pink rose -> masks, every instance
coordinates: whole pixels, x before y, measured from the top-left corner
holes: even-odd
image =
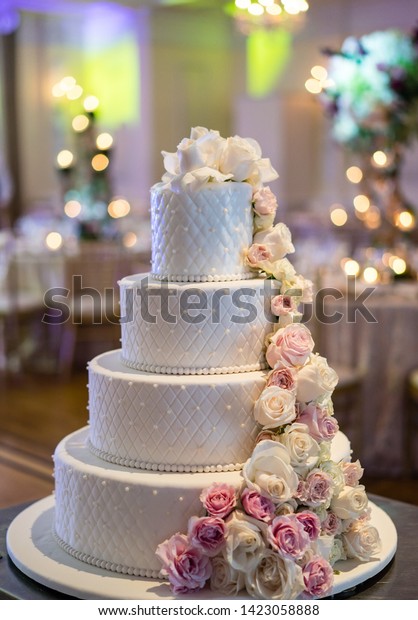
[[[309,595],[316,598],[321,598],[327,596],[331,592],[334,580],[333,569],[327,560],[320,556],[315,556],[304,566],[302,571],[305,588],[305,592]]]
[[[213,483],[211,486],[203,490],[200,496],[200,499],[208,513],[213,516],[224,518],[232,511],[236,504],[236,495],[234,487],[223,483]]]
[[[314,347],[314,343],[309,331],[304,325],[292,323],[283,328],[279,329],[273,336],[266,352],[266,358],[269,365],[273,368],[278,365],[285,366],[298,367],[303,366],[309,357]]]
[[[342,521],[333,511],[328,511],[325,519],[321,525],[321,530],[322,534],[330,536],[334,536],[342,532]]]
[[[275,504],[268,498],[263,496],[256,491],[245,487],[241,497],[241,500],[243,507],[247,514],[265,522],[270,522],[274,516],[275,508]]]
[[[248,265],[253,268],[261,268],[264,263],[272,259],[272,254],[266,245],[258,244],[252,244],[249,249],[247,253],[246,260]]]
[[[267,379],[266,387],[275,386],[285,389],[290,390],[294,390],[296,386],[295,379],[295,371],[290,368],[286,367],[284,368],[278,368],[270,372]]]
[[[318,469],[314,469],[306,477],[304,486],[305,502],[308,506],[315,507],[325,506],[328,509],[333,493],[333,480],[330,474]]]
[[[317,540],[320,534],[321,530],[321,523],[319,517],[314,513],[310,511],[304,511],[295,514],[296,519],[301,523],[305,531],[309,536],[310,540],[313,541]]]
[[[268,215],[275,214],[278,205],[276,197],[269,187],[270,186],[266,186],[259,189],[253,194],[254,210],[258,215]]]
[[[293,298],[289,295],[277,295],[272,298],[271,303],[271,311],[273,315],[278,316],[282,316],[289,315],[292,311],[296,310],[295,304]]]
[[[365,470],[361,466],[359,460],[353,462],[346,462],[342,464],[342,467],[345,480],[345,484],[348,486],[353,487],[357,486]]]
[[[268,527],[267,532],[267,540],[283,559],[289,559],[298,560],[302,558],[310,545],[310,540],[309,535],[305,530],[301,522],[297,519],[294,513],[289,515],[276,517]]]
[[[226,541],[227,527],[224,521],[218,517],[203,517],[199,518],[194,516],[189,519],[188,530],[188,537],[192,545],[202,550],[205,555],[212,557],[216,555],[225,545]]]
[[[211,575],[211,564],[209,558],[202,554],[201,550],[190,545],[186,536],[178,533],[169,539],[160,544],[157,548],[156,553],[163,563],[163,567],[162,571],[168,578],[172,589],[175,594],[184,594],[190,591],[195,591],[203,588]]]
[[[309,434],[317,441],[329,441],[333,439],[339,430],[339,426],[337,421],[334,417],[329,415],[326,409],[324,409],[312,403],[304,407],[298,416],[297,422],[307,425],[309,430]]]

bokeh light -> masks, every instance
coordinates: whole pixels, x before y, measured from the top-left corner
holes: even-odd
[[[55,251],[59,249],[62,245],[63,241],[62,235],[58,232],[52,231],[46,236],[45,240],[45,244],[49,250]]]
[[[106,155],[99,153],[101,154],[97,154],[92,158],[91,163],[92,168],[97,172],[101,172],[103,171],[108,167],[109,163],[109,159]]]
[[[72,152],[68,150],[63,150],[58,153],[58,154],[56,159],[59,167],[63,169],[65,169],[69,168],[72,164],[74,160],[74,156]]]

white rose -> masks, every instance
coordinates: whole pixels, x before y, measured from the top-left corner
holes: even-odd
[[[178,176],[171,180],[170,187],[174,193],[179,193],[186,190],[195,192],[201,187],[210,181],[211,182],[216,182],[220,183],[228,180],[229,178],[218,171],[212,168],[205,166]]]
[[[173,176],[180,174],[180,170],[178,157],[177,153],[173,153],[165,151],[161,151],[163,157],[163,161],[164,167],[168,174],[163,176],[162,179],[163,181],[167,181]]]
[[[197,139],[197,146],[201,154],[203,160],[206,166],[219,170],[219,164],[226,142],[225,138],[221,137],[218,131],[211,130],[206,133]]]
[[[373,526],[367,523],[360,523],[342,535],[343,544],[348,558],[355,558],[367,562],[381,551],[381,541],[377,529]]]
[[[210,586],[213,591],[220,593],[226,596],[236,596],[245,586],[245,581],[244,574],[231,566],[224,553],[211,559],[212,569],[212,573],[210,581]]]
[[[320,448],[319,459],[318,463],[321,464],[330,460],[331,458],[331,442],[325,441],[323,441],[319,443]]]
[[[272,262],[278,261],[286,256],[286,255],[295,251],[294,246],[292,242],[291,233],[288,227],[283,223],[278,223],[273,228],[257,233],[254,237],[254,243],[265,245],[270,250],[272,257]]]
[[[177,152],[179,163],[180,174],[183,174],[205,166],[205,162],[199,149],[197,142],[186,138],[179,143]]]
[[[311,355],[310,360],[298,371],[297,382],[297,401],[306,403],[320,399],[328,398],[333,391],[338,381],[338,375],[332,368],[328,366],[326,359],[318,355]]]
[[[302,573],[302,569],[294,561],[281,558],[276,552],[270,549],[266,549],[260,557],[257,565],[251,570],[246,571],[245,576],[246,590],[252,597],[260,599],[285,600],[291,600],[296,598],[304,589]]]
[[[314,554],[319,555],[328,561],[332,550],[334,540],[334,536],[326,536],[322,535],[315,541],[314,548]]]
[[[342,519],[354,519],[356,518],[367,509],[368,503],[368,499],[366,494],[364,485],[359,485],[355,487],[345,486],[339,495],[332,498],[331,505],[331,509],[336,515]]]
[[[284,282],[281,290],[282,294],[289,294],[288,292],[289,290],[294,291],[298,290],[301,293],[299,295],[295,295],[299,302],[306,303],[313,303],[313,282],[305,278],[302,275],[298,274],[293,278],[294,279]]]
[[[290,457],[291,464],[294,468],[297,474],[304,476],[309,470],[316,466],[319,457],[320,449],[318,444],[315,439],[309,434],[307,425],[295,423],[286,427],[285,431],[279,437],[279,441],[286,447]]]
[[[257,173],[256,161],[260,159],[261,155],[261,150],[257,142],[255,141],[234,136],[234,137],[227,138],[219,164],[219,170],[225,174],[232,174],[235,181],[248,181],[254,177]]]
[[[275,214],[271,214],[263,215],[255,214],[253,222],[253,227],[255,233],[266,230],[272,227],[275,218]]]
[[[343,471],[340,465],[331,460],[326,460],[320,464],[319,468],[327,473],[332,477],[334,484],[334,495],[339,495],[343,491],[345,484],[345,479]]]
[[[197,140],[203,136],[207,135],[210,131],[206,128],[201,126],[197,126],[193,128],[192,127],[190,135],[190,139],[195,140]],[[219,135],[219,132],[215,130],[213,133]]]
[[[254,524],[253,520],[247,519],[245,515],[238,516],[234,511],[227,520],[228,526],[228,535],[226,541],[225,555],[227,560],[233,569],[244,572],[251,569],[256,566],[259,557],[266,547],[260,529]]]
[[[333,541],[333,545],[328,560],[332,567],[336,562],[342,560],[346,560],[347,558],[343,543],[341,539],[335,537]]]
[[[298,487],[298,477],[290,462],[290,456],[285,446],[277,442],[269,440],[265,440],[258,443],[255,447],[251,456],[244,465],[242,472],[244,479],[249,487],[269,498],[275,503],[280,503],[290,500],[295,493]]]
[[[292,278],[296,273],[294,268],[290,261],[286,258],[279,259],[275,262],[270,264],[270,272],[274,277],[277,280],[281,282],[288,279]]]
[[[254,411],[255,420],[266,429],[274,428],[291,422],[296,418],[295,399],[295,395],[293,391],[288,390],[275,386],[271,386],[264,389],[255,404]]]

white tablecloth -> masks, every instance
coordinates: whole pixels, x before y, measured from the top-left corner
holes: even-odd
[[[329,299],[325,301],[325,312],[329,315],[336,311],[341,312],[343,316],[339,322],[321,326],[321,354],[327,357],[330,365],[347,364],[354,362],[366,370],[361,388],[360,410],[357,419],[361,426],[362,442],[361,460],[369,474],[395,476],[403,473],[405,468],[406,422],[406,382],[409,372],[418,366],[418,284],[407,287],[395,284],[382,289],[378,289],[365,301],[365,307],[375,317],[375,322],[369,322],[360,314],[353,316],[354,300],[346,297],[339,301]]]

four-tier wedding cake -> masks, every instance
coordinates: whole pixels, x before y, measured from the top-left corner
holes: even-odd
[[[332,591],[334,564],[348,557],[367,561],[379,551],[379,535],[369,520],[368,499],[360,480],[363,471],[358,461],[352,463],[350,445],[334,418],[331,396],[338,378],[325,359],[315,352],[310,332],[301,322],[300,303],[312,301],[311,283],[297,273],[286,256],[294,251],[289,230],[283,223],[275,224],[277,201],[268,184],[278,176],[256,141],[237,137],[223,138],[217,132],[196,126],[174,153],[163,152],[166,174],[151,190],[152,273],[124,277],[121,282],[121,349],[102,354],[89,363],[89,426],[63,439],[55,451],[55,502],[54,535],[60,546],[79,560],[119,573],[148,578],[168,580],[175,595],[210,587],[221,595],[234,595],[245,589],[249,595],[262,598],[324,597]]]

